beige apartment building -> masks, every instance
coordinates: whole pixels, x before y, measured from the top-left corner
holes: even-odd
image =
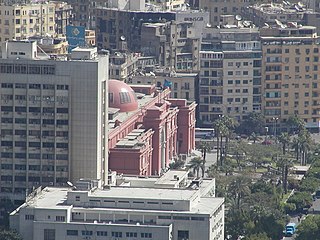
[[[40,35],[40,36],[46,34],[51,36],[55,34],[55,4],[50,2],[46,3],[34,3],[23,5],[1,5],[0,16],[0,42],[15,39],[17,40],[26,39],[31,36]]]
[[[222,115],[229,115],[238,120],[243,119],[249,112],[261,112],[261,47],[259,37],[259,29],[251,27],[240,27],[236,25],[229,25],[231,28],[207,28],[202,41],[202,45],[200,53],[200,69],[198,98],[199,110],[199,124],[203,126],[212,126],[212,123]]]
[[[263,112],[266,117],[266,121],[269,129],[280,128],[285,127],[284,124],[290,116],[296,115],[305,121],[305,126],[311,130],[317,131],[319,127],[320,113],[319,115],[320,105],[319,72],[319,39],[316,33],[316,28],[309,26],[298,26],[293,24],[280,26],[276,28],[267,28],[261,29],[261,35],[263,58],[262,70],[263,88]]]

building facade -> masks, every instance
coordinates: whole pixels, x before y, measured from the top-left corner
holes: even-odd
[[[171,162],[178,158],[180,154],[190,155],[195,148],[195,112],[196,106],[195,102],[184,100],[186,99],[173,99],[169,98],[170,90],[166,89],[160,92],[157,92],[154,85],[128,85],[121,81],[115,80],[109,80],[109,149],[110,153],[109,158],[109,168],[118,172],[127,174],[144,175],[158,175],[165,172]],[[134,91],[138,100],[135,99]]]
[[[107,120],[103,114],[106,110],[108,105],[106,98],[108,90],[108,56],[97,56],[97,49],[77,49],[72,52],[69,62],[66,58],[52,59],[44,58],[37,54],[37,47],[36,42],[13,41],[5,43],[2,49],[0,80],[1,84],[0,94],[1,98],[1,145],[0,196],[24,199],[26,192],[36,186],[65,185],[66,181],[84,178],[100,179],[106,181],[108,172],[107,137]]]
[[[244,118],[249,112],[260,112],[261,108],[261,48],[258,29],[250,27],[240,27],[236,25],[229,25],[229,28],[208,28],[203,39],[200,55],[200,68],[198,100],[199,106],[199,116],[200,124],[204,126],[212,126],[212,123],[222,115],[228,115],[240,120]]]
[[[178,240],[190,239],[195,240],[224,240],[224,199],[215,197],[215,181],[211,179],[201,180],[187,179],[187,172],[181,171],[169,171],[159,178],[142,178],[124,176],[116,179],[116,185],[104,190],[96,187],[92,189],[84,189],[75,184],[74,190],[67,188],[54,188],[48,187],[31,195],[27,202],[10,214],[10,226],[21,234],[25,240],[92,239],[103,239],[108,240],[123,239]]]
[[[262,68],[263,88],[263,112],[266,117],[267,125],[269,129],[282,128],[290,116],[297,116],[304,120],[306,127],[312,131],[319,131],[319,116],[320,118],[319,107],[319,71],[318,67],[319,59],[319,39],[317,35],[315,27],[305,26],[301,26],[297,27],[292,25],[284,28],[268,28],[262,29],[261,36],[263,56]]]
[[[14,39],[18,40],[23,39],[36,35],[41,35],[48,34],[51,36],[55,34],[55,3],[35,3],[23,5],[1,5],[0,20],[1,18],[0,27],[2,30],[0,34],[0,42]]]

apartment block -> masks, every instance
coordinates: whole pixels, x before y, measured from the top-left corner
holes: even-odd
[[[320,25],[319,21],[320,13],[315,11],[311,9],[306,5],[301,2],[297,3],[292,2],[292,3],[286,1],[279,3],[266,3],[253,5],[248,7],[244,9],[242,13],[244,17],[253,22],[257,27],[272,26],[285,25],[289,23],[295,23],[298,25],[314,26],[317,27],[317,32],[319,35],[320,28],[319,30]]]
[[[228,115],[240,120],[244,118],[249,112],[261,112],[261,46],[259,36],[259,30],[248,23],[244,23],[249,27],[244,27],[242,23],[239,25],[233,25],[229,24],[227,28],[207,28],[203,37],[200,54],[200,70],[198,99],[200,124],[204,126],[211,126],[214,121],[222,115]]]
[[[195,72],[199,71],[199,53],[201,36],[197,36],[195,26],[192,21],[180,22],[172,21],[165,23],[146,23],[142,25],[141,32],[141,51],[146,56],[155,56],[160,66],[167,66],[168,68],[177,72]]]
[[[228,0],[198,0],[200,1],[196,4],[199,4],[199,9],[201,10],[208,11],[210,14],[210,22],[212,26],[219,26],[221,21],[221,15],[237,15],[242,13],[246,7],[257,2],[254,0],[249,1],[245,0],[236,0],[232,1]]]
[[[156,69],[151,72],[155,74],[146,73],[145,72],[143,76],[138,74],[134,76],[129,79],[130,83],[135,84],[153,84],[159,87],[163,86],[165,80],[172,82],[170,97],[176,99],[185,99],[191,101],[196,101],[196,94],[197,90],[196,90],[198,79],[198,73],[170,73],[164,69]]]
[[[96,48],[82,49],[78,48],[73,51],[69,60],[65,57],[51,58],[37,54],[37,42],[25,41],[10,41],[3,44],[0,62],[0,71],[1,121],[0,125],[1,137],[1,143],[0,196],[15,199],[24,199],[27,191],[38,186],[64,186],[68,180],[77,180],[81,178],[101,179],[105,183],[108,171],[107,144],[107,132],[108,120],[105,113],[108,106],[106,99],[108,88],[108,56],[98,56]]]
[[[116,185],[105,189],[98,188],[98,184],[92,184],[88,181],[77,182],[73,188],[56,188],[48,187],[31,195],[26,202],[10,214],[10,226],[24,236],[24,240],[34,240],[39,239],[48,240],[97,239],[113,240],[117,239],[156,240],[183,240],[187,239],[208,240],[224,240],[224,198],[215,198],[215,179],[189,179],[187,171],[169,171],[160,177],[142,178],[125,176],[119,177],[115,180]]]
[[[32,3],[24,5],[1,5],[0,18],[0,29],[2,29],[0,36],[0,42],[14,39],[18,40],[22,39],[26,39],[31,36],[37,35],[41,35],[41,36],[46,34],[51,35],[55,35],[55,4],[49,2],[47,3]]]
[[[283,27],[265,28],[261,29],[261,36],[263,56],[262,69],[263,89],[263,112],[266,117],[267,124],[270,129],[285,127],[284,124],[290,116],[297,116],[305,121],[305,126],[312,131],[319,131],[320,109],[319,70],[319,38],[316,32],[316,28],[312,26],[298,26],[292,25]]]

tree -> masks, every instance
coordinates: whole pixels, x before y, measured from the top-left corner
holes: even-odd
[[[190,164],[190,168],[193,169],[193,173],[195,174],[195,172],[198,179],[199,177],[200,168],[201,169],[203,173],[204,171],[204,166],[203,159],[200,157],[194,157],[194,159],[193,157],[189,163]]]
[[[290,137],[288,133],[286,132],[284,132],[280,134],[278,138],[278,140],[282,145],[282,154],[284,155],[286,154],[286,150],[287,146],[290,142]]]
[[[282,180],[283,190],[286,195],[287,192],[288,180],[289,166],[290,168],[293,164],[292,159],[288,156],[283,155],[278,156],[277,154],[276,158],[276,162],[277,166],[281,168],[282,178]]]
[[[0,229],[0,239],[3,240],[22,240],[22,238],[17,232],[9,230],[4,229]]]
[[[311,205],[313,201],[312,196],[307,192],[295,192],[295,194],[294,194],[289,198],[287,202],[290,203],[294,203],[296,205],[296,209],[300,211],[304,208]]]
[[[240,140],[241,141],[233,142],[234,143],[230,144],[230,148],[229,152],[234,159],[236,160],[237,166],[239,171],[241,171],[241,164],[242,160],[246,158],[246,152],[247,146],[248,144]]]
[[[252,112],[247,115],[246,119],[243,120],[237,129],[237,132],[241,134],[245,134],[250,135],[254,132],[260,134],[264,132],[265,117],[260,113]]]
[[[318,215],[308,215],[304,221],[299,225],[298,230],[298,234],[296,238],[296,240],[316,239],[319,239],[320,233],[320,216]]]
[[[269,238],[267,234],[264,232],[265,233],[252,234],[246,237],[245,240],[271,240],[271,238]]]
[[[289,131],[290,133],[299,132],[305,128],[304,125],[304,121],[297,116],[295,115],[293,115],[289,117],[286,123],[289,129]]]
[[[202,177],[204,177],[205,171],[206,157],[208,152],[210,152],[211,148],[210,144],[206,141],[201,141],[200,144],[199,149],[201,150],[203,162]]]
[[[237,176],[234,180],[229,186],[229,193],[230,193],[232,198],[235,200],[236,204],[236,207],[239,211],[241,201],[244,197],[250,193],[249,184],[250,186],[250,181],[247,177],[240,175],[241,176]]]
[[[258,135],[254,132],[250,134],[252,135],[249,136],[249,140],[252,140],[255,145],[256,141],[258,141],[260,139]]]

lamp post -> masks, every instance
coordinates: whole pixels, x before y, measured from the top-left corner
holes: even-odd
[[[267,127],[265,127],[265,143],[267,140],[268,132],[269,128]]]
[[[274,117],[272,118],[274,122],[273,121],[274,127],[274,135],[276,139],[277,133],[277,120],[280,118],[276,117]]]

